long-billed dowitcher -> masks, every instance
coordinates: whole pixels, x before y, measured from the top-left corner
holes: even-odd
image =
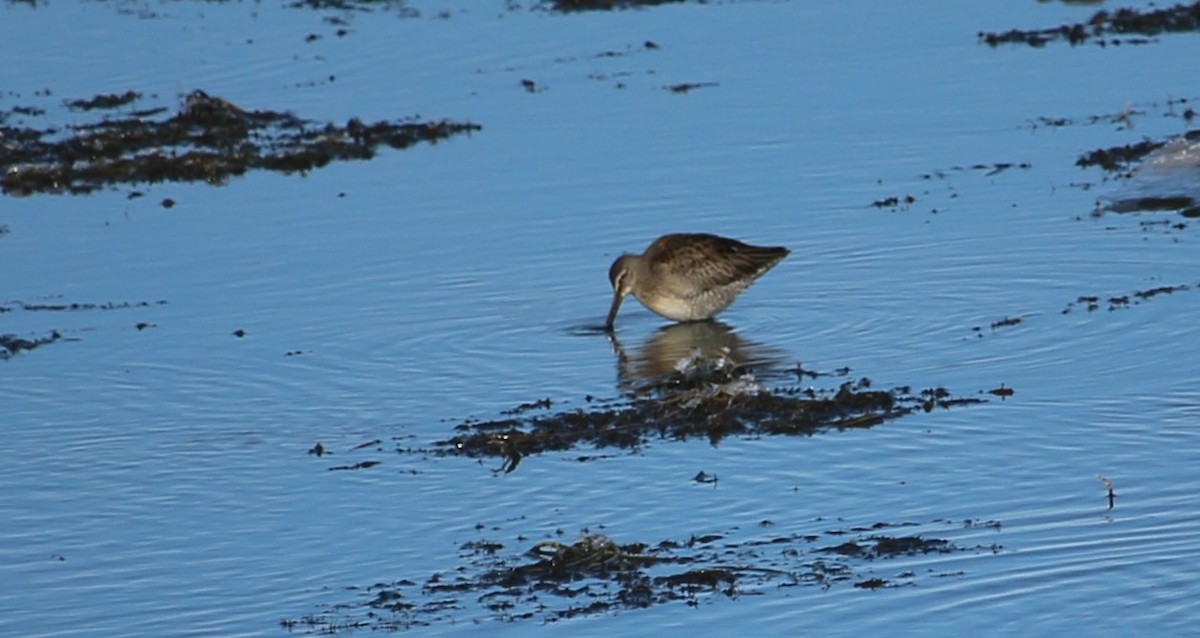
[[[789,254],[788,248],[753,246],[731,239],[709,234],[669,234],[658,238],[641,254],[624,254],[615,260],[608,273],[615,294],[605,324],[606,329],[612,328],[624,297],[632,293],[644,306],[664,317],[677,321],[693,321],[709,319],[730,306],[742,291]]]

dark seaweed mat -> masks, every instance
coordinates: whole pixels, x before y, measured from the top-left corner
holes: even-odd
[[[769,391],[756,383],[751,374],[722,362],[698,360],[691,366],[661,379],[624,403],[613,407],[595,406],[590,410],[579,409],[544,415],[522,415],[496,420],[466,422],[456,427],[456,436],[436,442],[435,454],[504,458],[502,471],[511,472],[525,456],[554,451],[564,451],[585,445],[597,448],[637,449],[653,438],[682,440],[702,436],[715,445],[728,436],[798,435],[810,436],[829,429],[868,428],[916,411],[983,401],[979,399],[953,398],[945,388],[933,388],[915,392],[907,387],[872,391],[870,379],[846,382],[835,389],[823,390],[792,387]]]
[[[962,547],[943,539],[928,539],[918,535],[890,536],[885,530],[913,524],[878,523],[868,527],[803,534],[777,534],[737,543],[723,534],[694,535],[685,541],[665,540],[653,545],[640,542],[620,544],[603,535],[588,533],[572,543],[544,540],[516,555],[504,543],[483,539],[462,544],[457,555],[461,564],[449,572],[431,574],[420,583],[408,578],[358,588],[364,600],[330,606],[319,612],[281,621],[283,628],[325,634],[349,630],[400,631],[441,623],[476,622],[483,620],[552,622],[573,617],[641,609],[676,601],[692,605],[795,587],[830,587],[847,582],[866,590],[915,584],[917,570],[910,569],[885,578],[874,574],[877,562],[899,557],[962,552],[999,553],[1000,545]],[[920,573],[940,575],[931,568]]]
[[[1081,168],[1098,167],[1106,171],[1117,173],[1119,178],[1130,179],[1133,175],[1132,166],[1141,162],[1148,156],[1178,138],[1173,137],[1169,140],[1143,140],[1137,143],[1098,149],[1082,154],[1075,163]],[[1186,217],[1200,217],[1200,203],[1190,196],[1184,195],[1165,195],[1163,196],[1149,196],[1122,201],[1108,206],[1109,210],[1124,213],[1137,212],[1176,211]],[[1200,130],[1192,130],[1184,133],[1183,138],[1191,142],[1200,141]]]
[[[119,184],[202,181],[214,185],[224,184],[229,178],[257,168],[288,173],[309,171],[335,161],[372,159],[380,145],[401,149],[423,141],[433,143],[457,134],[481,130],[479,124],[442,121],[381,121],[367,124],[355,118],[343,125],[314,123],[286,112],[245,110],[224,99],[196,91],[185,97],[178,112],[164,117],[165,109],[155,109],[118,117],[105,117],[97,122],[66,126],[62,131],[0,125],[0,186],[6,194],[64,193],[83,194]]]
[[[1166,140],[1143,140],[1136,143],[1098,149],[1085,153],[1077,159],[1076,166],[1082,168],[1097,167],[1110,172],[1127,171],[1132,165],[1141,161],[1147,156],[1165,146],[1171,141],[1178,139],[1178,135]],[[1191,130],[1184,133],[1182,137],[1189,141],[1200,140],[1200,130]]]
[[[1085,23],[1067,24],[1052,28],[1029,30],[1013,29],[1004,33],[982,32],[978,34],[980,40],[993,47],[1005,44],[1025,44],[1039,48],[1054,40],[1065,40],[1074,45],[1081,44],[1091,39],[1106,36],[1154,36],[1165,33],[1200,31],[1200,1],[1190,4],[1181,4],[1162,9],[1144,10],[1124,8],[1113,11],[1100,10]],[[1132,43],[1142,43],[1146,40],[1126,40]],[[1100,44],[1106,44],[1105,40],[1099,40]],[[1113,40],[1114,45],[1121,40]]]
[[[22,338],[12,334],[0,334],[0,360],[8,360],[15,356],[21,352],[35,349],[35,348],[55,342],[63,338],[62,334],[56,330],[52,330],[48,336],[44,337],[36,337],[32,339]]]

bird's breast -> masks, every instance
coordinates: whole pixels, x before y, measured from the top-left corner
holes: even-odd
[[[638,296],[639,301],[649,309],[666,318],[676,321],[695,321],[709,319],[729,306],[733,298],[713,292],[690,297],[684,297],[673,295],[648,295]]]

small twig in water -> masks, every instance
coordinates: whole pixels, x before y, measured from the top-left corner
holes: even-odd
[[[1114,508],[1116,495],[1113,483],[1108,479],[1102,475],[1098,475],[1098,479],[1103,482],[1107,490],[1108,505],[1108,509],[1111,510]]]

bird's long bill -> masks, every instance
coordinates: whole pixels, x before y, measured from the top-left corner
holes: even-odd
[[[614,291],[614,295],[612,303],[606,319],[605,326],[606,329],[612,329],[617,315],[624,297],[618,292]]]

